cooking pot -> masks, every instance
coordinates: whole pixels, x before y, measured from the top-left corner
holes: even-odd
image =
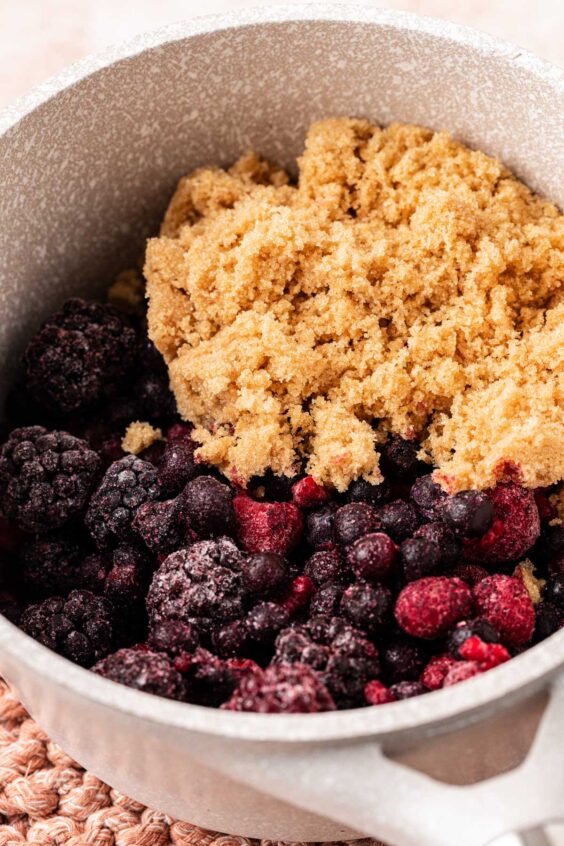
[[[0,117],[0,292],[3,314],[0,330],[0,374],[8,386],[26,339],[42,319],[70,295],[101,293],[118,271],[139,260],[145,237],[154,232],[177,179],[195,166],[230,162],[249,148],[291,168],[311,121],[329,115],[365,116],[377,122],[405,121],[446,129],[463,141],[499,157],[534,189],[563,205],[564,73],[514,47],[451,24],[370,8],[322,4],[246,11],[190,21],[147,35],[71,67],[18,102]],[[262,715],[221,712],[153,697],[106,681],[48,651],[3,619],[0,623],[0,672],[12,684],[33,716],[66,751],[103,779],[146,804],[204,827],[247,836],[288,840],[335,840],[370,835],[400,846],[481,846],[508,831],[527,831],[564,816],[564,632],[555,635],[505,665],[455,687],[397,703],[345,712],[310,715]]]

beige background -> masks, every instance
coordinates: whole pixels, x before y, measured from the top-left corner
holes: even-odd
[[[112,43],[187,17],[247,6],[268,5],[263,0],[208,0],[204,3],[193,0],[0,0],[0,106],[19,95],[57,70],[89,53],[102,49]],[[433,15],[473,26],[512,41],[554,62],[564,65],[564,0],[428,0],[390,0],[386,3],[364,0],[365,3]]]

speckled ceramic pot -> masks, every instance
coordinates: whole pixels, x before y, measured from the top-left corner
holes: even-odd
[[[23,343],[39,320],[68,294],[94,293],[140,254],[145,236],[154,232],[177,177],[199,164],[230,161],[251,147],[288,166],[301,149],[305,130],[311,120],[332,114],[360,115],[384,123],[395,120],[446,128],[466,142],[499,156],[534,188],[564,205],[563,152],[564,73],[513,47],[457,27],[404,14],[324,4],[238,13],[180,24],[78,64],[29,95],[0,117],[0,293],[4,318],[0,330],[0,372],[7,383]],[[330,840],[369,834],[403,846],[480,846],[506,831],[528,829],[564,816],[564,684],[557,676],[564,662],[564,631],[498,669],[462,685],[403,702],[355,711],[303,716],[270,716],[219,712],[163,700],[114,685],[66,662],[0,619],[0,670],[15,687],[34,717],[71,754],[102,778],[147,804],[205,827],[243,835],[286,840]]]

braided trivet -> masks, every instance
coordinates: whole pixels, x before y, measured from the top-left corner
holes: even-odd
[[[42,846],[164,846],[284,846],[273,841],[258,841],[204,831],[190,824],[173,820],[164,814],[153,811],[113,789],[83,769],[51,741],[27,713],[22,705],[0,679],[0,846],[21,846],[26,843]],[[374,840],[357,841],[356,846],[375,846]]]

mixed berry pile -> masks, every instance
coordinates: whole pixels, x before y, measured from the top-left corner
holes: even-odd
[[[108,305],[73,299],[41,328],[25,352],[23,374],[7,400],[7,426],[0,454],[0,611],[43,645],[109,679],[168,698],[237,711],[306,713],[389,703],[448,686],[490,670],[559,629],[564,622],[564,528],[549,500],[550,490],[525,490],[513,476],[487,492],[466,491],[450,496],[434,483],[428,466],[417,459],[418,444],[392,434],[381,450],[382,484],[354,481],[345,494],[331,493],[302,472],[291,478],[266,474],[242,490],[196,459],[190,427],[178,419],[164,364],[148,340],[143,316],[125,314]],[[138,455],[124,454],[120,441],[127,426],[138,419],[160,427],[165,437]]]

